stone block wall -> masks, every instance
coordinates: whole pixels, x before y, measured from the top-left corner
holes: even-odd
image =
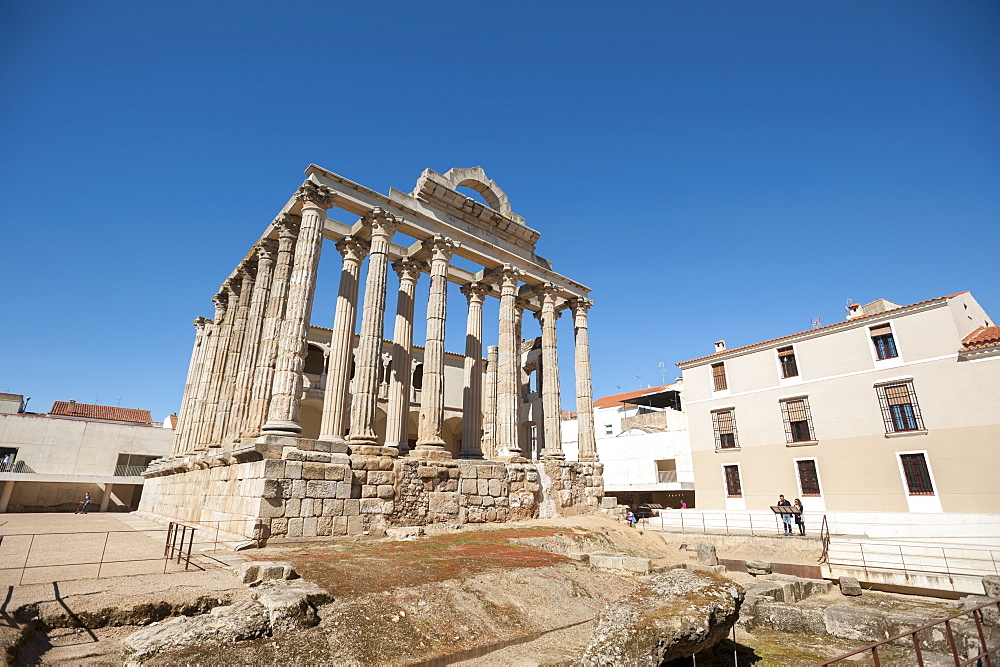
[[[603,493],[602,465],[578,462],[512,463],[460,460],[428,460],[384,455],[379,447],[365,453],[324,452],[287,446],[268,451],[282,456],[244,463],[223,454],[175,457],[158,462],[148,470],[140,511],[166,519],[198,524],[247,537],[303,538],[367,534],[381,536],[388,527],[418,526],[436,523],[501,523],[531,518],[598,511]]]

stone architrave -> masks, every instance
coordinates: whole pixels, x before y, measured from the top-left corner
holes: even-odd
[[[430,287],[427,311],[427,335],[424,354],[424,368],[417,444],[414,454],[419,455],[428,452],[436,452],[438,456],[449,457],[444,448],[445,442],[442,436],[444,417],[444,345],[447,301],[448,269],[453,252],[458,244],[450,239],[438,236],[424,245],[430,256]]]
[[[332,334],[325,388],[320,439],[338,442],[345,441],[347,417],[347,403],[354,338],[357,319],[357,305],[360,269],[369,248],[369,242],[349,235],[335,244],[343,259],[340,281]]]
[[[411,361],[415,289],[421,273],[429,269],[425,263],[408,259],[403,259],[391,265],[399,277],[399,284],[390,369],[391,374],[387,402],[387,421],[385,446],[396,447],[401,454],[408,453],[408,433],[412,370]]]
[[[278,231],[278,249],[260,335],[258,352],[253,377],[248,411],[241,440],[257,437],[268,413],[278,348],[278,338],[287,300],[289,281],[294,260],[294,247],[299,230],[300,216],[285,213],[274,224]]]
[[[190,439],[190,427],[197,400],[198,384],[200,379],[205,350],[207,346],[206,335],[206,329],[210,319],[202,317],[196,317],[193,322],[196,329],[195,341],[188,373],[185,384],[185,389],[182,401],[182,407],[178,420],[173,449],[174,454],[181,453],[187,450],[187,444]]]
[[[370,229],[371,242],[361,330],[356,356],[355,386],[351,408],[350,433],[347,440],[350,446],[377,445],[377,435],[375,431],[376,406],[378,387],[378,368],[381,361],[381,348],[386,300],[386,288],[390,240],[398,225],[396,218],[379,207],[363,218],[363,224]]]
[[[240,302],[230,335],[229,349],[223,374],[223,384],[220,392],[218,413],[215,422],[212,441],[213,446],[222,446],[231,425],[232,408],[241,358],[244,351],[244,345],[256,280],[256,265],[252,263],[243,264],[240,270]]]
[[[206,399],[204,403],[202,417],[199,429],[199,449],[211,446],[219,404],[219,399],[224,381],[224,369],[228,357],[229,341],[233,323],[240,303],[239,283],[227,283],[223,286],[223,292],[226,303],[225,310],[221,322],[215,326],[218,334],[210,366],[210,373]]]
[[[523,272],[509,265],[505,265],[497,273],[501,284],[497,382],[497,402],[496,439],[497,457],[501,459],[521,458],[518,433],[520,402],[520,383],[519,378],[520,356],[520,341],[518,331],[517,287]]]
[[[462,287],[461,291],[467,296],[468,308],[466,343],[464,366],[462,447],[460,453],[461,458],[483,459],[482,438],[482,408],[483,376],[484,372],[482,356],[483,318],[483,304],[486,296],[491,290],[491,286],[476,282]]]
[[[488,346],[487,351],[487,358],[483,396],[482,429],[483,433],[482,442],[482,450],[485,458],[492,459],[496,456],[497,380],[498,352],[498,346]]]
[[[542,352],[541,385],[545,446],[541,458],[545,460],[564,460],[565,456],[561,445],[561,403],[557,345],[556,322],[561,313],[556,309],[558,296],[555,286],[549,283],[544,285],[540,292],[542,308],[536,315],[541,324],[542,336]]]
[[[302,203],[300,228],[295,248],[295,258],[289,282],[288,296],[278,344],[278,353],[267,422],[261,430],[266,434],[295,436],[301,433],[300,417],[303,382],[302,374],[308,345],[307,337],[322,245],[327,209],[333,205],[333,192],[326,186],[306,181],[294,196]]]
[[[238,441],[240,435],[245,427],[258,351],[265,311],[269,298],[274,267],[277,256],[277,243],[270,239],[264,239],[256,249],[257,261],[257,273],[247,320],[232,401],[232,406],[226,429],[226,441]]]
[[[577,397],[579,460],[585,462],[593,462],[598,460],[594,428],[594,424],[588,325],[588,311],[594,305],[592,300],[581,298],[574,298],[569,302],[574,316],[575,348],[575,370]]]

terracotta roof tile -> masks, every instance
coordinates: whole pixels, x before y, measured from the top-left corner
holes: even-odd
[[[150,411],[141,409],[134,409],[59,401],[55,401],[49,414],[87,418],[147,424],[152,424]]]
[[[952,298],[968,293],[967,291],[957,293],[923,301],[865,316],[856,317],[852,319],[840,321],[832,324],[751,344],[719,352],[693,359],[676,363],[677,366],[698,361],[709,359],[736,351],[743,350],[772,343],[797,336],[806,333],[821,331],[825,329],[842,325],[846,322],[854,322],[864,320],[871,320],[885,315],[891,313],[916,306]]]
[[[614,407],[629,399],[636,398],[649,394],[655,394],[666,390],[671,385],[663,385],[661,386],[648,388],[602,397],[594,401],[594,407],[601,408]]]
[[[962,340],[963,346],[966,350],[986,348],[995,345],[1000,344],[1000,326],[993,325],[981,327]]]

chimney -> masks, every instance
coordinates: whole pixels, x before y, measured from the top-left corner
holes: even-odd
[[[75,399],[72,399],[68,402],[67,407],[67,413],[72,414],[74,413],[75,407],[75,403],[76,403]]]
[[[715,342],[715,353],[718,353],[726,351],[726,347],[725,340],[720,340]]]
[[[846,319],[849,320],[864,316],[864,313],[862,304],[849,302],[847,305],[847,312]]]

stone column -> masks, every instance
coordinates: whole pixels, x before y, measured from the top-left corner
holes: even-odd
[[[516,306],[518,281],[524,272],[506,264],[497,274],[501,281],[500,310],[497,382],[497,408],[496,437],[497,457],[501,459],[521,458],[518,431],[520,400],[520,383],[519,378],[520,344],[518,333],[518,315]]]
[[[194,416],[205,353],[207,347],[206,334],[206,325],[211,321],[203,317],[198,317],[192,322],[197,330],[188,373],[172,452],[176,454],[186,451],[187,445],[191,438],[191,427]]]
[[[296,436],[301,433],[300,417],[303,383],[302,372],[307,351],[307,338],[327,211],[333,202],[333,192],[327,187],[306,180],[294,197],[302,203],[300,229],[295,248],[295,256],[289,283],[287,302],[278,343],[278,353],[267,422],[262,429],[264,434]]]
[[[289,280],[294,260],[294,248],[299,229],[300,216],[285,213],[274,223],[279,235],[277,255],[260,335],[259,347],[254,371],[246,424],[240,436],[243,440],[257,437],[268,413],[277,354],[277,343],[288,294]]]
[[[221,293],[215,297],[217,308],[221,300],[223,307],[221,320],[217,320],[214,329],[215,339],[211,359],[208,366],[208,377],[206,398],[203,403],[202,416],[199,427],[198,449],[211,445],[223,381],[223,374],[228,354],[229,339],[233,320],[239,304],[239,284],[226,283]]]
[[[277,256],[277,243],[269,239],[263,239],[256,248],[257,264],[257,274],[248,315],[242,350],[240,356],[232,402],[232,407],[226,430],[226,441],[238,441],[241,433],[245,429],[252,388],[252,382],[256,365],[265,310],[269,300],[274,267]]]
[[[429,269],[425,263],[408,259],[402,259],[392,265],[400,280],[393,339],[391,374],[387,404],[388,404],[386,438],[385,446],[396,447],[402,455],[408,452],[408,430],[412,372],[411,361],[415,288],[421,273]]]
[[[108,483],[103,486],[102,498],[99,511],[102,513],[107,512],[112,493],[114,487],[114,483]]]
[[[543,431],[545,447],[540,457],[544,460],[565,460],[561,444],[561,404],[557,344],[556,322],[561,313],[556,310],[557,293],[554,286],[546,283],[541,290],[542,311],[536,315],[541,324],[542,334],[542,350],[541,385],[544,427]]]
[[[14,480],[8,480],[4,482],[4,487],[0,495],[0,513],[6,513],[8,508],[10,498],[15,484]]]
[[[483,459],[482,438],[482,389],[483,381],[482,338],[483,334],[482,311],[485,297],[491,290],[490,286],[477,282],[463,287],[462,292],[467,296],[468,306],[466,344],[464,364],[463,408],[463,422],[461,458]]]
[[[423,455],[433,453],[435,458],[451,458],[444,448],[445,442],[441,436],[444,418],[444,344],[447,300],[448,268],[454,249],[459,245],[452,240],[436,235],[433,240],[423,245],[430,255],[430,287],[427,311],[427,335],[424,354],[424,368],[417,445],[414,455]]]
[[[574,318],[575,344],[575,368],[577,397],[579,461],[590,462],[598,460],[594,429],[592,385],[587,315],[594,302],[583,298],[574,298],[570,302]]]
[[[360,269],[369,248],[367,241],[349,236],[336,243],[337,250],[341,253],[343,261],[327,368],[320,439],[344,443],[347,421],[346,409],[350,380],[350,370],[357,317],[357,305]]]
[[[351,408],[350,432],[347,443],[352,446],[377,445],[377,436],[374,428],[375,424],[378,386],[378,367],[381,361],[381,348],[386,299],[386,288],[390,240],[398,225],[397,218],[377,207],[362,220],[371,231],[371,243],[361,331],[356,357],[355,387]]]
[[[485,458],[492,460],[497,456],[496,426],[497,415],[498,346],[489,346],[487,352],[487,358],[484,390],[483,395],[483,429],[482,448]]]
[[[256,275],[256,266],[252,264],[244,264],[239,268],[240,284],[240,303],[235,315],[230,335],[226,364],[223,373],[223,383],[220,390],[219,405],[214,427],[212,441],[212,446],[221,446],[229,430],[233,399],[236,392],[236,385],[241,357],[243,353],[249,314],[253,297]]]

